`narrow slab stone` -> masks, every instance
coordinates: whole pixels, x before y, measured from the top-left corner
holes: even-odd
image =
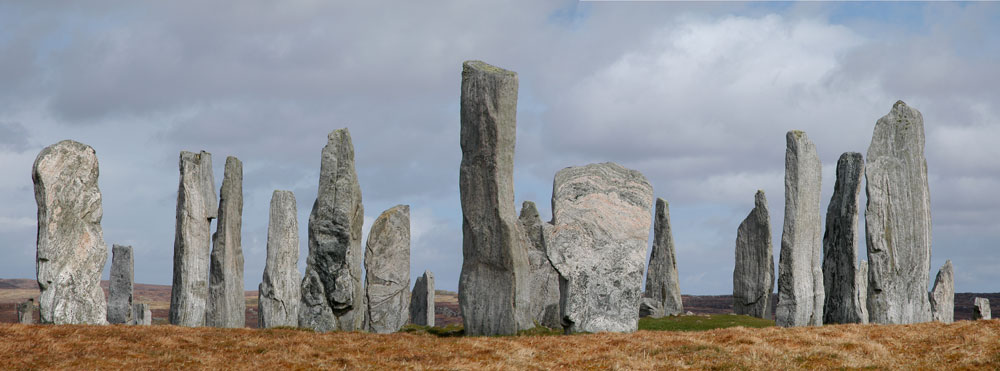
[[[825,295],[825,304],[823,310],[823,323],[830,324],[857,323],[867,323],[867,316],[862,316],[866,311],[864,301],[859,301],[857,275],[858,254],[857,241],[857,226],[861,183],[864,172],[864,161],[861,153],[849,152],[841,155],[837,164],[835,185],[833,195],[828,207],[826,219],[826,228],[823,239],[824,260],[822,264]],[[868,277],[859,277],[866,281]]]
[[[953,267],[951,261],[947,260],[937,273],[933,288],[929,294],[929,301],[932,311],[932,320],[944,323],[952,323],[954,320],[954,278]]]
[[[107,308],[104,293],[100,286],[101,275],[107,259],[107,247],[104,241],[101,223],[103,213],[101,192],[98,187],[99,166],[96,154],[92,147],[72,140],[65,140],[41,150],[32,167],[32,178],[37,206],[37,236],[36,269],[40,295],[39,301],[41,322],[59,324],[107,324]]]
[[[265,266],[262,281],[259,286],[259,328],[266,328],[282,326],[298,327],[298,316],[301,297],[300,289],[301,279],[297,266],[299,255],[299,232],[297,220],[297,203],[292,191],[275,190],[272,195],[270,206]]]
[[[559,276],[549,260],[546,253],[544,237],[551,225],[542,221],[535,203],[531,201],[523,201],[519,217],[520,224],[529,241],[527,252],[530,267],[529,282],[531,315],[540,325],[550,328],[562,328],[560,317],[559,298]]]
[[[299,318],[299,326],[322,332],[337,330],[344,331],[364,330],[365,300],[362,282],[362,265],[364,256],[361,247],[362,228],[364,213],[360,186],[355,169],[354,150],[349,131],[345,128],[335,130],[328,135],[328,142],[322,151],[318,193],[309,220],[308,232],[309,254],[306,261],[305,275],[302,282]]]
[[[20,303],[17,306],[18,323],[23,324],[34,324],[34,314],[33,314],[35,306],[33,298],[28,300]]]
[[[435,327],[435,296],[434,277],[431,271],[425,271],[423,275],[417,278],[412,293],[410,304],[410,321],[412,324]]]
[[[859,304],[859,308],[861,323],[869,323],[869,314],[867,308],[867,297],[868,291],[867,289],[869,273],[868,262],[864,260],[859,262],[859,263],[854,282],[855,283],[855,287],[853,291],[855,294],[856,300]]]
[[[175,325],[193,327],[204,326],[208,293],[211,233],[211,220],[218,216],[218,202],[214,188],[211,154],[207,152],[194,153],[181,151],[179,161],[180,177],[177,202],[174,250],[173,276],[169,314],[169,322]]]
[[[603,163],[562,169],[555,176],[553,190],[553,225],[551,235],[545,238],[550,260],[560,276],[561,300],[563,328],[568,332],[631,332],[637,329],[639,309],[642,293],[642,281],[650,230],[653,195],[652,187],[642,174],[613,163]]]
[[[376,333],[390,333],[398,331],[409,320],[410,293],[409,289],[410,249],[410,210],[408,205],[398,205],[383,212],[373,223],[366,243],[365,262],[365,291],[367,299],[366,330]]]
[[[991,320],[991,309],[989,301],[987,298],[976,297],[974,300],[973,316],[973,320]]]
[[[130,325],[141,325],[146,326],[151,325],[152,321],[152,316],[151,311],[148,304],[142,303],[133,304],[132,310],[134,314],[132,319],[127,323]]]
[[[774,284],[774,271],[773,252],[769,213],[766,197],[762,190],[758,190],[755,195],[755,206],[738,227],[735,251],[735,265],[733,277],[733,287],[734,313],[768,319],[772,319],[770,302]]]
[[[877,121],[867,155],[866,176],[867,207],[865,219],[869,269],[868,306],[871,322],[882,324],[905,324],[931,321],[931,312],[927,292],[929,280],[931,248],[931,213],[926,160],[924,156],[924,134],[922,113],[898,100],[889,113]]]
[[[655,203],[654,232],[653,244],[647,273],[645,295],[659,302],[662,309],[663,315],[678,315],[683,313],[683,308],[674,248],[674,242],[670,228],[669,205],[664,199],[657,198]]]
[[[460,139],[462,154],[460,170],[460,194],[463,216],[463,263],[459,281],[458,294],[466,335],[510,335],[534,325],[531,317],[528,279],[530,270],[523,233],[518,222],[514,202],[513,167],[516,132],[517,74],[479,61],[465,61],[462,73],[460,118],[461,122]]]
[[[211,253],[209,291],[209,298],[206,310],[206,325],[211,327],[234,328],[245,328],[244,263],[241,242],[241,233],[243,202],[242,184],[243,178],[242,162],[235,157],[227,156],[219,204],[217,231],[213,236],[213,249]]]
[[[108,301],[108,310],[107,319],[110,324],[124,324],[128,323],[132,320],[134,275],[134,271],[133,250],[131,246],[125,246],[114,244],[112,251],[112,262],[110,274]]]
[[[786,134],[785,183],[785,212],[778,272],[778,301],[776,309],[776,323],[782,327],[816,325],[822,325],[825,294],[823,283],[822,256],[822,229],[820,211],[821,173],[821,165],[815,146],[803,131],[792,130]]]

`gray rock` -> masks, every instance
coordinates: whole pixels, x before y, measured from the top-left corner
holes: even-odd
[[[95,151],[90,146],[70,140],[65,140],[41,150],[35,161],[31,172],[37,206],[37,243],[36,264],[37,280],[40,290],[40,317],[42,323],[67,324],[106,324],[107,305],[104,293],[100,286],[101,275],[107,259],[107,247],[104,241],[101,225],[102,213],[102,198],[98,185],[99,167]]]
[[[299,241],[296,199],[291,191],[274,190],[271,200],[268,229],[266,259],[262,281],[259,286],[259,328],[266,328],[284,326],[297,327],[301,295],[300,290],[301,279],[297,266],[299,255]]]
[[[647,297],[642,297],[639,308],[639,317],[647,317],[660,318],[665,316],[665,314],[662,306],[662,302],[653,298]]]
[[[867,155],[866,174],[867,208],[865,218],[869,267],[868,306],[871,323],[901,324],[931,321],[931,312],[927,291],[929,281],[931,246],[931,213],[926,160],[924,156],[924,141],[923,119],[920,112],[898,100],[889,113],[877,121]]]
[[[975,297],[974,301],[973,314],[973,320],[991,320],[991,309],[988,298]]]
[[[152,316],[151,311],[148,304],[142,303],[135,303],[132,308],[133,314],[133,318],[127,323],[130,325],[143,325],[147,326],[152,324]]]
[[[322,332],[337,330],[352,331],[364,329],[365,299],[361,280],[363,253],[361,247],[362,227],[364,214],[361,191],[355,169],[354,150],[349,131],[345,128],[333,131],[328,136],[328,143],[322,151],[318,194],[309,218],[308,234],[309,254],[306,261],[305,275],[301,285],[301,298],[299,316],[299,326]]]
[[[603,163],[562,169],[555,175],[552,198],[554,227],[546,238],[546,248],[551,261],[560,275],[561,301],[563,327],[568,332],[631,332],[637,329],[639,308],[642,292],[642,283],[651,222],[653,188],[642,174],[613,163]]]
[[[932,311],[932,320],[944,323],[952,323],[954,320],[954,276],[952,262],[948,259],[938,272],[934,283],[933,288],[929,294],[929,301]]]
[[[785,209],[778,273],[778,301],[776,309],[776,323],[782,327],[816,325],[822,325],[825,294],[823,286],[822,253],[822,228],[820,212],[821,174],[821,165],[815,146],[802,131],[792,130],[786,134]]]
[[[530,201],[523,201],[519,219],[523,230],[526,234],[529,241],[527,252],[530,267],[529,282],[531,315],[540,325],[551,328],[561,328],[559,301],[559,276],[549,260],[545,250],[544,237],[551,225],[542,221],[534,203]]]
[[[410,304],[410,321],[412,324],[435,327],[435,302],[434,275],[429,271],[425,271],[423,275],[417,278],[413,289]]]
[[[409,283],[410,255],[410,214],[408,205],[398,205],[383,212],[373,223],[366,243],[365,260],[365,291],[367,299],[366,330],[376,333],[391,333],[397,331],[408,322],[410,299]]]
[[[206,325],[211,327],[238,328],[245,327],[244,264],[241,242],[241,233],[243,202],[242,182],[243,178],[242,162],[235,157],[227,156],[220,198],[218,216],[217,231],[213,236],[213,249],[211,253],[209,287],[209,294],[206,311]]]
[[[124,324],[128,323],[132,320],[134,273],[133,250],[131,246],[125,246],[114,244],[112,251],[112,260],[109,285],[107,319],[110,324]]]
[[[463,216],[463,261],[458,293],[466,335],[509,335],[534,325],[530,314],[529,277],[530,269],[527,254],[527,240],[518,222],[514,203],[513,168],[516,133],[517,74],[479,61],[465,61],[462,73],[460,118],[461,122],[460,139],[462,154],[460,170],[460,194]]]
[[[205,321],[210,259],[211,227],[211,220],[218,216],[218,202],[214,188],[211,154],[203,151],[197,154],[182,150],[179,161],[180,176],[176,215],[176,223],[174,249],[173,276],[169,314],[169,322],[175,325],[192,327],[203,326]]]
[[[758,190],[755,195],[755,207],[743,221],[738,228],[735,251],[735,265],[733,277],[733,285],[734,313],[768,319],[772,319],[770,302],[774,284],[774,273],[773,252],[769,213],[766,197],[762,190]]]
[[[19,303],[17,306],[18,323],[23,324],[34,324],[34,313],[35,305],[33,299],[28,299],[27,301]]]
[[[865,302],[858,300],[859,296],[856,291],[859,287],[856,280],[860,278],[867,281],[867,277],[857,275],[858,254],[857,241],[857,226],[861,183],[864,172],[864,161],[861,153],[849,152],[841,155],[837,164],[834,192],[828,207],[826,219],[826,228],[823,239],[824,258],[822,263],[825,294],[825,304],[823,310],[823,323],[830,324],[855,323],[867,323],[867,316],[861,316],[866,313]]]
[[[868,323],[870,317],[867,308],[867,290],[869,270],[867,261],[865,260],[859,262],[859,263],[854,282],[856,286],[853,290],[855,294],[856,300],[859,304],[859,308],[861,323]]]
[[[671,232],[669,212],[669,204],[664,200],[657,197],[655,205],[654,228],[654,236],[653,243],[646,280],[645,295],[659,302],[664,315],[677,315],[683,312],[683,308],[674,248],[674,240]]]

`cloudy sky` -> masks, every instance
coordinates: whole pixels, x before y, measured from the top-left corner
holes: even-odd
[[[463,60],[478,59],[518,72],[520,80],[515,178],[516,202],[536,200],[544,219],[549,219],[552,175],[563,167],[610,160],[641,171],[670,204],[682,292],[692,294],[731,294],[736,227],[752,208],[754,191],[766,190],[777,258],[782,224],[785,133],[793,128],[808,132],[823,162],[823,199],[830,199],[836,159],[845,151],[866,153],[875,122],[900,98],[923,113],[933,212],[932,277],[947,258],[954,262],[958,292],[1000,292],[1000,68],[1000,3],[727,3],[527,1],[517,3],[457,1],[397,2],[370,1],[178,2],[4,2],[0,8],[0,239],[0,278],[35,278],[36,205],[29,173],[39,150],[66,138],[94,146],[100,162],[106,242],[134,246],[137,282],[170,285],[180,150],[212,152],[218,186],[227,154],[244,161],[243,243],[247,289],[256,289],[263,271],[269,201],[273,189],[288,189],[296,194],[301,237],[299,270],[305,269],[307,220],[317,189],[320,152],[330,131],[344,127],[351,129],[366,213],[364,234],[378,213],[397,204],[411,204],[412,240],[411,272],[434,271],[439,288],[456,290],[461,263],[461,217],[458,188],[460,71]]]

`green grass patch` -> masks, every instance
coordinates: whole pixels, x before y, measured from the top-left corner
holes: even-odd
[[[653,318],[649,317],[641,318],[638,325],[639,330],[662,331],[703,331],[721,328],[737,327],[760,328],[775,326],[774,321],[744,315],[724,314],[718,315],[692,315],[670,316],[659,318]]]
[[[464,328],[460,325],[451,325],[443,327],[434,327],[411,324],[409,324],[402,327],[399,331],[400,332],[416,334],[427,334],[439,337],[455,337],[464,335]]]

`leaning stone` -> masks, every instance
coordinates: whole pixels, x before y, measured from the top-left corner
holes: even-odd
[[[197,154],[182,150],[179,161],[180,176],[176,214],[176,225],[174,246],[173,277],[169,315],[169,322],[175,325],[192,327],[203,326],[205,321],[210,259],[211,220],[217,217],[218,209],[213,176],[211,154],[203,151]]]
[[[435,302],[434,275],[429,271],[425,271],[423,275],[417,278],[413,289],[410,304],[410,322],[413,324],[432,327],[435,326]]]
[[[540,325],[551,328],[561,328],[559,301],[559,276],[549,260],[546,253],[544,241],[544,236],[551,225],[542,221],[534,203],[530,201],[523,201],[519,219],[523,230],[526,234],[529,241],[527,252],[530,267],[529,282],[531,315]]]
[[[774,284],[774,269],[769,212],[765,195],[762,190],[758,190],[755,195],[755,207],[743,221],[737,229],[735,267],[733,277],[733,302],[734,313],[768,319],[772,319],[770,302]]]
[[[410,251],[410,214],[408,205],[398,205],[383,212],[373,223],[366,243],[365,262],[365,291],[367,299],[366,330],[376,333],[390,333],[398,331],[408,320],[410,297],[409,287]]]
[[[133,325],[151,325],[152,321],[152,316],[151,311],[148,304],[142,303],[133,304],[133,317],[128,324]]]
[[[826,219],[826,228],[823,239],[824,260],[822,264],[825,295],[825,304],[823,310],[823,323],[830,324],[857,323],[867,323],[867,317],[861,315],[866,311],[864,301],[858,301],[858,286],[856,279],[861,278],[867,281],[867,277],[860,277],[856,274],[858,261],[857,234],[857,226],[861,183],[864,172],[864,161],[861,153],[849,152],[841,155],[837,163],[836,178],[833,195],[828,207]]]
[[[17,309],[18,323],[23,324],[35,324],[33,313],[35,307],[33,298],[28,300],[17,305]]]
[[[866,176],[867,185],[866,236],[870,274],[868,298],[868,306],[871,322],[882,324],[902,324],[931,321],[931,311],[927,293],[931,251],[931,213],[926,160],[924,156],[925,140],[921,113],[898,100],[889,113],[877,121],[867,155]]]
[[[929,301],[932,311],[932,320],[944,323],[952,323],[954,319],[954,276],[952,262],[948,259],[938,272],[934,283],[933,288],[929,294]]]
[[[973,320],[991,320],[991,309],[988,298],[975,297],[974,301],[973,316]]]
[[[213,236],[213,249],[211,253],[209,289],[209,295],[206,312],[206,325],[211,327],[238,328],[245,327],[244,260],[241,244],[241,233],[243,201],[242,183],[243,179],[242,162],[235,157],[229,156],[226,161],[223,183],[221,189],[218,216],[217,231]]]
[[[466,335],[510,335],[521,329],[534,327],[530,312],[529,281],[530,270],[523,233],[517,220],[514,202],[513,167],[516,133],[517,74],[479,61],[466,61],[463,65],[461,90],[460,135],[462,158],[460,169],[460,194],[463,216],[463,262],[459,282],[458,295]]]
[[[40,317],[42,323],[66,324],[107,324],[107,305],[104,293],[100,286],[101,275],[107,259],[107,247],[104,241],[101,222],[103,212],[101,192],[98,187],[99,168],[95,150],[90,146],[70,140],[65,140],[41,150],[33,164],[32,178],[37,206],[37,241],[36,264],[37,280],[40,291]]]
[[[662,309],[663,315],[676,315],[682,313],[683,309],[676,262],[673,237],[671,233],[669,211],[669,206],[665,200],[657,198],[655,203],[654,234],[653,243],[646,280],[645,295],[659,302]]]
[[[123,246],[115,244],[112,250],[112,261],[109,286],[108,311],[107,318],[109,323],[116,324],[124,324],[129,323],[132,319],[133,314],[132,310],[133,296],[134,271],[133,266],[133,250],[131,246]]]
[[[563,327],[568,332],[631,332],[637,329],[639,309],[642,293],[642,281],[650,229],[653,195],[652,187],[642,174],[613,163],[603,163],[562,169],[555,176],[553,190],[553,229],[545,241],[549,257],[560,276]]]
[[[290,191],[275,190],[272,195],[270,206],[265,265],[262,281],[259,286],[259,328],[266,328],[282,326],[298,327],[298,315],[301,297],[300,290],[301,279],[297,266],[299,255],[299,232],[297,220],[297,206],[294,194]]]
[[[821,165],[815,146],[802,131],[788,131],[786,137],[785,206],[784,221],[779,262],[777,287],[779,295],[776,310],[776,324],[782,327],[816,325],[822,325],[825,294],[823,286],[822,253],[822,229],[820,213]]]

